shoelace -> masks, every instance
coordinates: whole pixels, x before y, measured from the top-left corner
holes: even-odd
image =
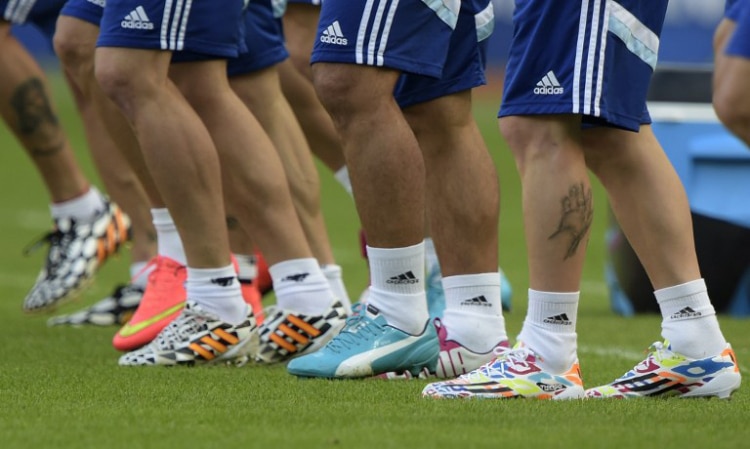
[[[116,300],[118,300],[130,294],[143,294],[144,290],[143,288],[132,284],[119,284],[115,289],[111,297]]]
[[[34,253],[45,244],[49,244],[49,250],[46,257],[45,266],[47,274],[47,278],[53,278],[56,273],[63,265],[64,261],[68,259],[68,251],[75,238],[75,231],[72,229],[66,232],[55,229],[47,233],[27,246],[23,251],[23,256],[28,256]]]
[[[674,357],[674,353],[670,350],[668,342],[657,341],[652,343],[646,351],[647,357],[633,368],[630,372],[639,371],[639,367],[645,368],[649,366],[649,361],[652,359],[660,364],[664,360]],[[623,377],[623,378],[628,376],[627,372]]]
[[[172,267],[170,267],[165,259],[160,257],[148,265],[154,265],[154,269],[150,273],[148,278],[149,288],[155,289],[161,291],[171,291],[173,284],[177,281],[179,272],[186,269],[186,267],[181,265]]]
[[[527,368],[530,364],[529,359],[533,354],[527,347],[507,348],[499,346],[492,350],[497,357],[493,360],[481,366],[475,370],[461,376],[460,377],[470,381],[483,376],[488,378],[497,377],[505,377],[506,367],[522,367]]]
[[[155,347],[159,350],[175,350],[175,343],[187,340],[193,335],[206,329],[206,324],[208,320],[203,311],[199,312],[190,307],[186,307],[182,313],[159,334],[155,341]]]
[[[354,346],[358,346],[363,342],[369,341],[371,337],[379,335],[382,331],[382,326],[363,314],[357,314],[347,318],[344,327],[339,334],[333,337],[326,346],[326,347],[334,352],[339,353],[344,350],[352,348]]]

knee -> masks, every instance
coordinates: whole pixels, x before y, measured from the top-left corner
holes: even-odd
[[[54,50],[65,70],[72,75],[87,73],[93,74],[94,61],[95,43],[86,41],[78,37],[77,35],[66,30],[59,30],[55,34],[53,40]]]
[[[138,79],[138,74],[133,72],[115,61],[111,61],[97,58],[94,70],[96,80],[104,94],[115,103],[128,119],[132,120],[136,102],[144,95],[139,95],[139,91],[144,90],[138,86],[142,81]]]
[[[580,139],[581,139],[580,121],[577,116],[555,115],[544,115],[540,116],[514,116],[504,117],[499,120],[500,131],[507,143],[515,159],[518,169],[522,174],[531,163],[543,162],[557,164],[568,164],[571,160],[581,157]]]
[[[748,132],[745,128],[750,122],[750,105],[747,104],[750,99],[738,94],[731,89],[723,87],[717,87],[714,93],[713,100],[713,105],[716,113],[721,122],[729,129],[735,133],[742,132]]]
[[[313,66],[313,82],[317,96],[334,120],[338,121],[352,114],[358,106],[358,96],[356,92],[357,83],[355,82],[353,77],[345,75],[345,71],[339,70],[334,66],[330,64],[317,64]]]
[[[527,120],[521,117],[513,116],[500,118],[498,122],[500,132],[512,154],[516,162],[519,171],[523,172],[523,169],[534,156],[535,151],[540,145],[534,145],[535,131]]]

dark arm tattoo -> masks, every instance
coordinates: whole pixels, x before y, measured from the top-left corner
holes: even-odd
[[[571,241],[564,257],[564,260],[573,256],[581,243],[587,235],[593,219],[593,209],[592,192],[591,188],[584,192],[584,184],[580,183],[570,187],[567,195],[561,199],[561,218],[557,229],[547,238],[551,240],[562,235],[570,235]]]

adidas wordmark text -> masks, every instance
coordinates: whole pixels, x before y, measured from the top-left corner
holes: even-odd
[[[336,45],[340,45],[344,46],[348,45],[348,39],[344,36],[338,21],[335,21],[325,29],[322,33],[320,37],[320,41],[324,43]]]

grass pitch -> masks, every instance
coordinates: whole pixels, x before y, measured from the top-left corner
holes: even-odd
[[[536,401],[426,401],[418,395],[426,381],[391,382],[299,380],[287,374],[283,367],[120,368],[111,341],[115,328],[47,328],[45,316],[24,316],[21,302],[42,264],[43,250],[31,257],[21,257],[22,248],[50,227],[46,195],[36,171],[9,132],[0,126],[1,161],[0,168],[0,294],[0,314],[4,321],[0,329],[0,446],[4,448],[100,448],[223,447],[387,448],[610,447],[687,447],[738,448],[747,444],[750,394],[745,386],[730,401],[708,400],[582,401],[555,403]],[[595,183],[596,217],[589,244],[579,314],[579,353],[585,382],[590,386],[610,381],[642,359],[644,349],[659,337],[659,316],[645,316],[627,319],[611,314],[604,278],[606,205],[602,189]],[[525,250],[520,211],[520,187],[514,164],[497,131],[494,117],[500,95],[488,90],[478,97],[476,114],[500,171],[502,202],[500,234],[500,261],[514,288],[513,311],[506,316],[509,335],[518,334],[525,311],[527,282]],[[321,169],[324,208],[334,249],[352,297],[356,299],[368,280],[365,265],[359,255],[357,234],[359,226],[352,202],[326,171]],[[60,115],[91,181],[102,186],[90,163],[80,123],[67,92],[56,77],[56,97]],[[94,285],[75,303],[61,309],[67,312],[94,302],[109,294],[115,284],[126,280],[129,259],[126,252],[102,268]],[[750,355],[748,321],[721,317],[724,332],[735,348],[743,372],[747,377]]]

